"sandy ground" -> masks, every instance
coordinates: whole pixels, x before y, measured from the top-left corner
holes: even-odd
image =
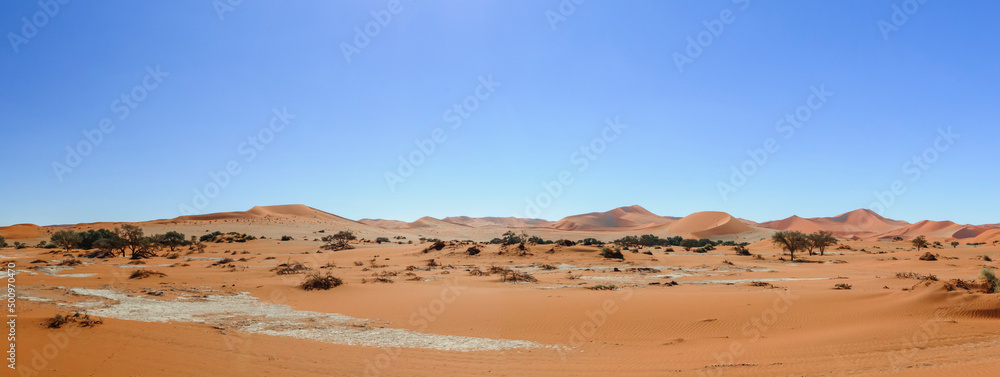
[[[1000,295],[945,288],[945,280],[975,280],[983,266],[998,266],[980,257],[1000,258],[1000,248],[987,246],[932,249],[941,258],[922,262],[906,242],[846,242],[853,250],[828,250],[827,256],[802,256],[815,264],[779,261],[780,253],[765,242],[751,245],[751,252],[764,258],[738,256],[727,246],[706,254],[650,248],[626,253],[624,262],[600,258],[597,247],[536,245],[524,257],[490,244],[478,255],[469,257],[463,244],[423,253],[428,244],[400,245],[358,244],[355,250],[317,253],[319,242],[301,240],[284,242],[269,239],[240,243],[210,244],[207,253],[147,259],[144,265],[128,265],[129,259],[82,259],[82,266],[56,266],[69,257],[43,249],[0,250],[1,259],[16,264],[18,371],[6,370],[4,375],[74,376],[175,376],[179,375],[252,376],[434,376],[503,375],[536,376],[995,376],[1000,363]],[[297,262],[342,278],[346,284],[328,291],[304,291],[296,286],[305,275],[277,275],[270,269],[285,262]],[[56,330],[40,325],[47,317],[80,311],[102,319],[104,324],[85,328],[70,324]],[[529,273],[539,280],[534,283],[503,283],[498,276],[472,276],[468,270],[499,266]],[[137,268],[165,272],[165,277],[128,279]],[[935,275],[939,281],[895,277],[901,271]],[[615,285],[618,290],[590,290],[595,285]],[[838,282],[852,285],[850,290],[833,289]],[[389,282],[370,282],[374,275],[384,276]],[[236,261],[215,266],[222,257]]]

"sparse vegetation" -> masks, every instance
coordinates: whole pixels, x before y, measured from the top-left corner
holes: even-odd
[[[531,275],[525,272],[517,271],[506,269],[501,276],[501,282],[522,283],[532,283],[537,282],[537,279]]]
[[[310,269],[302,264],[298,262],[288,262],[286,263],[282,263],[270,270],[277,275],[282,275],[299,274],[304,273]]]
[[[750,256],[751,254],[748,248],[742,245],[736,245],[734,249],[736,253],[736,255],[741,256]]]
[[[100,318],[92,318],[88,315],[77,312],[76,313],[63,315],[61,314],[57,314],[53,317],[46,320],[43,323],[47,328],[58,329],[67,324],[71,323],[75,323],[82,327],[94,327],[104,323]]]
[[[336,251],[350,249],[354,247],[350,245],[350,242],[357,239],[353,232],[349,231],[338,231],[336,234],[322,237],[322,240],[325,244],[321,246],[322,249]]]
[[[1000,279],[998,279],[993,271],[989,268],[984,267],[980,272],[980,276],[983,281],[984,285],[986,289],[987,293],[1000,293]]]
[[[143,268],[135,271],[130,275],[130,279],[142,279],[152,277],[166,277],[167,275],[163,273]]]
[[[600,256],[607,259],[616,259],[623,260],[624,256],[619,248],[615,248],[613,249],[607,246],[603,246],[600,251]]]
[[[306,277],[302,283],[300,283],[300,288],[307,290],[326,290],[343,285],[343,281],[339,278],[334,276],[329,272],[322,274],[315,272],[306,276]]]
[[[852,289],[852,286],[850,284],[844,283],[838,283],[835,285],[835,289],[842,290],[848,290]]]
[[[902,279],[913,279],[929,281],[938,281],[937,276],[932,274],[924,275],[913,272],[899,272],[901,273],[896,273],[896,277]]]
[[[615,285],[611,284],[609,285],[605,285],[601,284],[603,285],[596,285],[588,287],[587,288],[591,290],[617,290],[620,288]]]
[[[470,246],[466,251],[467,254],[471,256],[477,255],[481,253],[481,249],[476,246]]]

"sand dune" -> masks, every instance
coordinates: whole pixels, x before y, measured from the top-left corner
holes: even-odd
[[[514,228],[545,227],[553,226],[554,222],[541,219],[520,218],[512,217],[479,217],[477,218],[465,216],[458,216],[456,217],[448,217],[441,219],[443,221],[460,225],[475,227],[491,227]]]
[[[1,235],[8,239],[32,239],[46,236],[48,232],[47,232],[46,228],[32,224],[17,224],[12,226],[0,227],[0,235]]]
[[[902,228],[910,224],[904,221],[888,219],[868,209],[860,209],[832,217],[803,218],[796,216],[792,216],[785,219],[760,223],[761,227],[779,230],[790,230],[810,233],[823,230],[832,232],[835,236],[843,238],[871,239],[876,238],[881,234]]]
[[[733,235],[755,231],[752,227],[724,212],[707,211],[695,213],[680,219],[666,226],[666,229],[673,234],[683,236],[687,238],[709,238],[727,235]]]
[[[937,221],[925,220],[909,225],[878,235],[877,238],[882,239],[890,239],[894,237],[913,238],[921,235],[929,237],[963,239],[975,237],[986,229],[966,225],[962,225],[949,221]]]
[[[553,228],[563,230],[583,231],[588,230],[606,230],[614,228],[642,228],[668,224],[676,220],[678,218],[665,217],[657,215],[638,205],[621,207],[605,212],[597,212],[566,217],[552,225]]]
[[[914,224],[885,218],[869,210],[860,209],[832,217],[806,218],[794,216],[781,220],[758,223],[734,217],[722,212],[700,212],[681,218],[657,215],[637,205],[567,217],[555,222],[545,220],[508,217],[448,217],[444,219],[424,217],[413,222],[378,219],[363,219],[356,221],[303,205],[279,205],[275,206],[257,206],[245,211],[226,212],[196,215],[134,223],[154,234],[176,229],[191,235],[205,234],[208,225],[223,232],[234,231],[268,237],[292,236],[298,238],[318,239],[322,236],[319,231],[352,230],[360,238],[390,237],[455,239],[488,241],[509,230],[527,233],[554,240],[564,238],[575,240],[591,237],[609,241],[628,235],[652,234],[663,237],[677,236],[754,242],[768,237],[775,230],[795,230],[809,233],[821,230],[830,231],[841,239],[869,240],[890,239],[896,236],[910,238],[922,235],[940,240],[957,239],[984,242],[1000,239],[998,224],[976,225],[962,225],[947,221],[922,221]],[[48,238],[53,232],[63,229],[82,231],[101,228],[112,229],[124,223],[101,222],[72,225],[44,226],[21,224],[0,228],[0,234],[10,240],[37,242]]]
[[[968,242],[980,242],[984,243],[991,244],[995,241],[1000,241],[1000,229],[991,229],[983,232]]]

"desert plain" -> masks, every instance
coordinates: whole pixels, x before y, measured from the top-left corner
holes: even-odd
[[[1000,364],[1000,299],[982,278],[983,271],[995,271],[1000,254],[1000,226],[929,221],[910,224],[859,210],[828,218],[793,218],[764,223],[741,220],[721,212],[703,212],[681,217],[658,216],[636,205],[552,221],[508,218],[425,218],[412,222],[365,219],[354,221],[299,204],[136,223],[99,223],[46,226],[24,224],[0,228],[0,237],[30,246],[0,250],[15,297],[17,369],[4,368],[6,376],[822,376],[997,376]],[[148,236],[174,231],[198,238],[216,231],[254,237],[239,243],[225,237],[198,247],[159,248],[150,258],[86,257],[90,250],[43,247],[56,232],[111,229],[135,224]],[[793,256],[770,240],[775,231],[829,232],[839,240],[820,255],[801,250]],[[714,248],[612,244],[624,237],[648,235],[712,240]],[[303,290],[300,283],[314,273],[336,277],[344,284],[330,289]],[[345,230],[357,236],[345,250],[324,249],[324,238]],[[508,232],[558,242],[490,243]],[[49,327],[54,316],[80,314],[57,328]],[[922,236],[930,245],[918,251],[911,240]],[[621,250],[622,258],[602,256],[604,248]],[[585,245],[587,237],[606,244]]]

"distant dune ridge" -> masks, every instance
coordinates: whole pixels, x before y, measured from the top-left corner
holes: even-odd
[[[588,237],[611,240],[627,235],[653,234],[662,237],[678,236],[754,242],[768,237],[776,230],[790,230],[810,233],[822,230],[832,232],[838,239],[879,240],[901,237],[907,239],[922,235],[934,239],[989,243],[1000,239],[1000,224],[963,225],[948,221],[921,221],[913,224],[903,221],[888,219],[868,209],[860,209],[831,217],[804,218],[793,216],[780,220],[759,223],[734,217],[727,213],[715,211],[697,212],[684,217],[659,216],[638,205],[621,207],[606,211],[569,216],[557,221],[509,217],[479,217],[455,216],[442,219],[424,217],[412,222],[381,219],[361,219],[356,221],[300,204],[287,205],[256,206],[246,211],[212,213],[135,223],[153,232],[178,229],[194,234],[204,233],[207,229],[244,232],[273,237],[285,235],[316,240],[324,230],[350,230],[366,238],[401,236],[411,240],[416,238],[467,239],[486,242],[508,230],[522,231],[548,239],[580,239]],[[47,238],[56,230],[70,228],[81,230],[116,227],[121,223],[92,223],[88,224],[44,226],[21,224],[0,228],[0,234],[10,240],[23,239],[34,240]]]

